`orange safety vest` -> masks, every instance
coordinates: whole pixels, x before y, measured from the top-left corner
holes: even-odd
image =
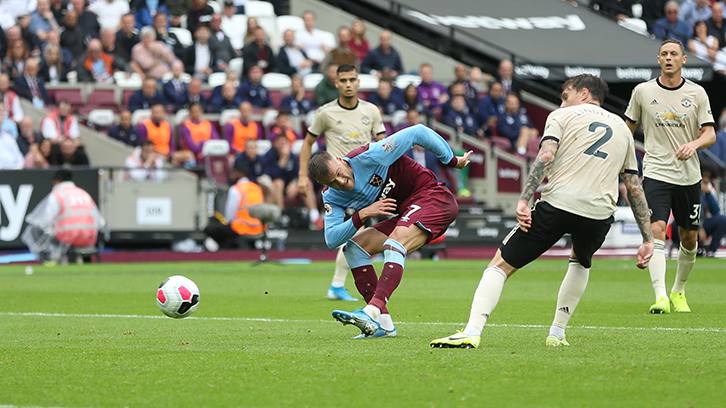
[[[153,142],[155,146],[155,150],[161,154],[168,155],[170,151],[171,129],[169,123],[166,121],[162,121],[158,127],[151,119],[148,119],[143,122],[143,126],[146,128],[147,134],[147,139]]]
[[[68,115],[63,123],[61,123],[61,119],[57,109],[46,116],[41,122],[41,128],[46,120],[52,121],[56,129],[57,135],[65,135],[67,138],[69,134],[71,126],[77,119],[72,115]]]
[[[229,223],[233,231],[240,235],[254,235],[263,233],[263,226],[260,220],[253,218],[249,215],[249,206],[263,203],[263,194],[262,190],[256,183],[249,181],[240,181],[233,186],[238,192],[240,196],[240,200],[238,210],[236,214],[236,218]]]
[[[233,137],[231,145],[232,149],[240,153],[245,152],[245,144],[248,139],[258,139],[258,127],[256,122],[251,121],[246,125],[242,124],[241,119],[236,118],[229,122],[233,125],[234,129]]]
[[[298,140],[297,137],[292,129],[287,129],[284,133],[290,142],[291,145],[295,143],[296,140]],[[278,127],[276,126],[271,129],[271,133],[274,134],[281,134],[282,130]]]
[[[11,90],[7,90],[9,91],[6,91],[3,97],[5,103],[6,109],[7,115],[8,113],[8,118],[14,120],[14,116],[13,107],[14,102],[17,98],[17,94],[13,91]]]
[[[184,124],[188,129],[190,133],[192,140],[196,143],[204,142],[211,139],[212,135],[212,126],[210,122],[206,120],[203,120],[198,123],[195,123],[190,120],[186,120]],[[184,144],[184,148],[188,149],[183,138],[182,143]]]
[[[97,238],[97,226],[94,214],[94,201],[86,191],[71,184],[64,186],[59,189],[52,191],[53,196],[57,199],[60,205],[60,209],[54,229],[54,234],[57,240],[62,243],[74,247],[78,247],[95,245]]]

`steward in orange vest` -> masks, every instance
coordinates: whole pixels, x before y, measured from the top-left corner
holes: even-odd
[[[197,162],[201,161],[202,146],[207,140],[220,138],[215,127],[207,120],[201,118],[203,111],[201,105],[197,104],[192,104],[189,110],[189,119],[183,122],[181,129],[182,142],[184,149],[193,152],[197,158]]]

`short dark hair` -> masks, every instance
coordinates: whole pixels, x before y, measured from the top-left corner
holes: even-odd
[[[237,160],[234,164],[232,170],[244,175],[248,175],[249,173],[247,166],[241,161]]]
[[[146,139],[147,140],[143,140],[140,144],[141,147],[150,146],[148,145],[154,146],[154,142],[150,140]]]
[[[324,179],[328,179],[332,176],[330,171],[329,164],[333,159],[332,155],[326,151],[320,151],[313,156],[310,160],[308,166],[308,174],[314,179],[319,182]]]
[[[72,175],[71,171],[70,171],[66,169],[60,169],[55,173],[53,177],[53,181],[57,181],[61,182],[72,181],[73,176]]]
[[[337,70],[337,74],[339,74],[345,72],[358,72],[357,68],[353,65],[352,64],[344,63],[339,66]]]
[[[676,44],[680,47],[682,55],[683,54],[685,54],[685,48],[683,44],[683,43],[676,39],[670,38],[665,40],[660,44],[659,51],[660,54],[660,49],[665,45],[671,43]]]
[[[560,95],[569,85],[577,92],[583,89],[588,89],[593,99],[599,102],[603,102],[609,91],[607,83],[602,79],[590,74],[582,74],[568,79],[560,88]]]

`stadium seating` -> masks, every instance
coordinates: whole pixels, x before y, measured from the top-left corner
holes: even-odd
[[[402,74],[397,77],[395,81],[395,87],[402,89],[406,88],[409,84],[413,84],[414,86],[418,86],[422,81],[421,77],[417,75],[412,75]]]
[[[228,109],[230,110],[225,110],[221,112],[219,121],[220,125],[223,128],[230,120],[241,117],[240,116],[240,114],[239,110],[235,109]]]
[[[303,78],[303,85],[306,90],[313,90],[324,77],[325,76],[321,73],[310,73],[312,74],[305,75]]]
[[[180,76],[181,81],[187,84],[191,82],[192,78],[191,74],[186,73],[182,73]],[[167,82],[173,78],[173,74],[172,72],[168,72],[162,76],[162,82]]]
[[[245,4],[245,15],[248,17],[270,17],[274,19],[276,17],[272,3],[261,1],[252,1]]]
[[[376,91],[379,85],[379,81],[377,77],[373,75],[369,74],[359,74],[360,85],[359,90],[364,92],[367,91]]]
[[[188,29],[184,28],[174,27],[169,28],[169,33],[175,34],[177,38],[182,45],[186,47],[193,45],[193,38],[192,34]]]
[[[113,110],[109,109],[94,109],[89,112],[88,117],[88,122],[94,126],[97,130],[110,128],[115,122],[115,114]]]
[[[226,73],[222,72],[216,72],[211,74],[210,74],[207,80],[209,86],[213,88],[223,85],[226,81]]]
[[[151,117],[151,112],[150,110],[142,109],[138,109],[132,113],[132,125],[135,126],[139,124],[141,122]]]
[[[257,152],[260,156],[265,154],[269,151],[272,146],[272,144],[270,140],[264,139],[258,139],[257,142]]]
[[[283,35],[285,31],[289,29],[295,31],[304,29],[304,22],[302,18],[297,16],[285,15],[287,16],[280,16],[276,17],[276,26],[279,34]]]
[[[288,90],[291,86],[291,80],[289,76],[284,74],[276,73],[267,73],[262,76],[261,82],[263,86],[270,90]]]
[[[240,75],[241,75],[243,66],[243,59],[241,58],[234,58],[229,61],[228,65],[228,69],[238,73]]]

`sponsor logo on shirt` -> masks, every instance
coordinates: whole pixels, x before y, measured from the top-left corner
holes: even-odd
[[[683,122],[687,116],[687,114],[678,112],[672,110],[668,110],[661,112],[655,113],[656,127],[678,127],[685,128],[685,124],[681,122]]]

